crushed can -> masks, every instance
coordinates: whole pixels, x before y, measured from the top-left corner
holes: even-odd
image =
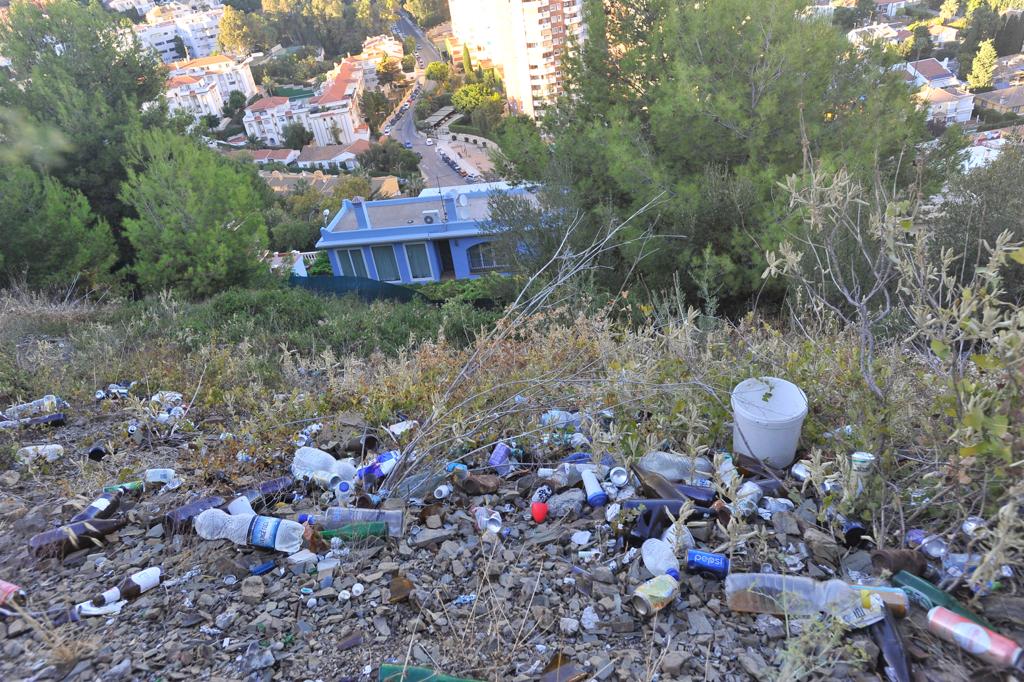
[[[21,587],[12,583],[0,579],[0,607],[10,603],[14,603],[20,605],[24,605],[27,600],[27,594]]]
[[[653,615],[674,601],[680,583],[668,575],[659,575],[638,586],[633,595],[631,602],[638,614],[645,617]]]

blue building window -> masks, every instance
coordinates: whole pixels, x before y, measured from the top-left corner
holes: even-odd
[[[425,243],[416,243],[406,244],[405,248],[409,263],[411,279],[432,279],[433,275]]]
[[[400,281],[401,279],[393,247],[389,245],[385,246],[376,246],[371,248],[379,280],[383,281],[392,282]]]
[[[467,249],[466,253],[469,264],[470,272],[474,273],[485,272],[500,269],[507,266],[499,261],[496,250],[491,242],[482,242]]]
[[[343,276],[352,276],[366,278],[368,275],[361,249],[351,249],[347,250],[338,250],[337,254]]]

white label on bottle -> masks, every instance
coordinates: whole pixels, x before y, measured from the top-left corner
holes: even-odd
[[[276,537],[281,521],[282,520],[274,517],[258,516],[254,519],[250,534],[250,543],[254,546],[274,549],[275,545]]]
[[[974,655],[979,655],[989,650],[991,646],[991,640],[987,631],[977,624],[968,622],[961,622],[953,625],[952,632],[955,642],[963,649]]]
[[[100,498],[95,500],[90,506],[98,510],[98,512],[102,512],[108,508],[110,504],[110,500],[106,498]]]
[[[160,581],[161,571],[160,567],[151,567],[136,573],[132,576],[132,580],[140,586],[142,593],[158,585]]]
[[[119,588],[115,587],[105,591],[101,594],[102,600],[102,605],[111,604],[121,600]]]

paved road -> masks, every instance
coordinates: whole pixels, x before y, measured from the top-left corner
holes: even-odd
[[[464,185],[466,181],[440,159],[436,145],[430,146],[425,144],[426,136],[415,129],[413,108],[411,108],[402,116],[392,130],[392,136],[401,143],[412,142],[412,150],[421,154],[420,169],[427,187]],[[414,36],[425,64],[442,60],[441,55],[427,39],[421,30],[411,20],[406,13],[400,11],[397,23],[399,28],[404,34]],[[425,79],[423,71],[418,68],[414,74],[422,89]]]

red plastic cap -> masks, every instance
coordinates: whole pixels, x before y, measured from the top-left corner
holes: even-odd
[[[531,514],[535,522],[539,524],[544,522],[548,514],[548,504],[545,502],[533,502],[531,505]]]

